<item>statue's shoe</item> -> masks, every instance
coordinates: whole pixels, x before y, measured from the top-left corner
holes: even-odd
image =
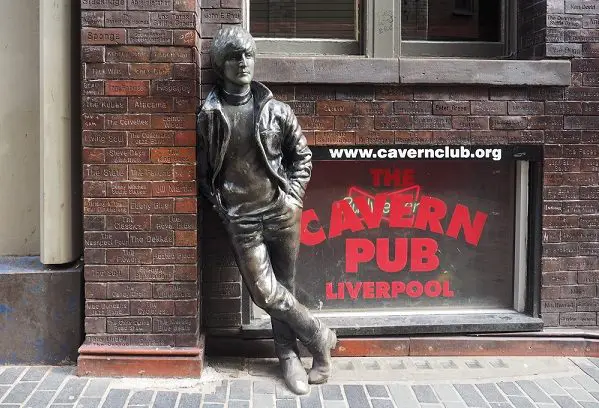
[[[307,394],[310,389],[308,382],[308,376],[305,369],[302,364],[301,361],[297,355],[290,356],[292,357],[279,360],[284,380],[289,389],[296,394],[301,395]]]
[[[312,353],[313,359],[312,367],[309,373],[308,380],[309,384],[321,384],[326,383],[331,373],[332,365],[331,350],[335,348],[337,341],[336,333],[322,324],[321,328],[311,343],[306,345],[307,349]]]

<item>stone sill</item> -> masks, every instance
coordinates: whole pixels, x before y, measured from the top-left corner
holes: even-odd
[[[571,78],[571,64],[569,60],[505,60],[438,58],[371,58],[347,56],[321,57],[309,57],[257,55],[255,78],[259,81],[273,83],[347,84],[471,84],[517,86],[526,85],[549,86],[569,86]]]

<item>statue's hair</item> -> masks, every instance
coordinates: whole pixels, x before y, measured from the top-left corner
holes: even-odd
[[[232,54],[245,51],[249,51],[253,54],[255,54],[256,48],[255,42],[252,36],[240,26],[226,26],[219,30],[213,40],[211,49],[212,59],[212,64],[213,68],[217,74],[222,76],[223,68],[225,62]]]

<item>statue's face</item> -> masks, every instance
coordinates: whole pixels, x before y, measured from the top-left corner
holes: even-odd
[[[254,54],[248,50],[233,54],[225,61],[223,69],[224,70],[223,75],[225,80],[235,85],[243,87],[248,85],[251,83],[254,73],[254,63],[255,61]]]

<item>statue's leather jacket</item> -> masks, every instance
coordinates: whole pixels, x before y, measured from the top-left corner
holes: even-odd
[[[312,168],[311,159],[312,155],[294,113],[288,105],[274,99],[270,90],[260,82],[252,81],[251,88],[254,104],[254,130],[253,134],[257,141],[259,151],[263,156],[267,172],[283,191],[296,200],[298,205],[301,206]],[[200,191],[214,206],[215,210],[223,217],[227,218],[227,213],[221,202],[217,178],[222,166],[230,138],[230,127],[222,109],[222,102],[215,87],[209,94],[197,116],[198,156],[198,176]]]

